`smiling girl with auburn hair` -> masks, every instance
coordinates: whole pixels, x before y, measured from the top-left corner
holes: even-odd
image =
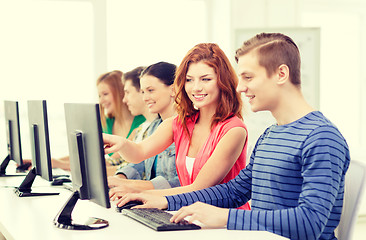
[[[184,90],[186,79],[186,74],[191,63],[196,63],[201,61],[212,68],[213,68],[217,76],[217,84],[220,91],[220,100],[218,103],[216,112],[212,120],[212,127],[218,123],[231,117],[234,115],[242,119],[241,111],[242,107],[242,101],[240,95],[236,90],[236,87],[238,83],[238,78],[232,66],[224,53],[217,44],[209,43],[203,43],[197,45],[188,52],[182,61],[178,69],[177,68],[175,83],[177,91],[176,99],[177,105],[177,110],[181,122],[185,125],[184,118],[195,115],[199,110],[194,107],[192,102]]]
[[[178,116],[166,119],[153,134],[140,143],[134,143],[116,136],[104,134],[103,138],[106,145],[105,153],[118,152],[128,161],[138,163],[149,157],[157,154],[174,142],[176,147],[176,167],[181,186],[169,189],[144,191],[145,201],[154,195],[165,196],[197,190],[227,182],[232,179],[246,166],[247,130],[241,118],[241,110],[242,104],[240,96],[236,91],[238,80],[234,70],[225,54],[215,43],[203,43],[195,46],[186,54],[176,72],[175,85],[177,108]],[[122,193],[115,189],[110,189],[111,195],[119,199],[117,205],[121,206],[127,202],[129,194]],[[245,209],[250,209],[248,204],[241,207]]]

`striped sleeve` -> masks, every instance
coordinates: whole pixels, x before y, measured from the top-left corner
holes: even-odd
[[[196,191],[170,196],[166,196],[168,203],[168,210],[173,211],[177,210],[184,206],[190,205],[197,201],[213,205],[218,207],[231,208],[235,208],[239,207],[249,201],[251,193],[251,169],[252,165],[250,162],[245,169],[241,170],[238,176],[227,183],[222,184],[218,185],[208,188]]]
[[[349,164],[349,157],[348,148],[343,138],[335,127],[324,126],[315,128],[309,136],[304,142],[301,159],[299,160],[302,167],[301,174],[303,181],[297,207],[286,207],[270,210],[258,210],[254,209],[250,211],[231,209],[230,208],[227,229],[252,230],[266,230],[291,239],[317,239],[322,236],[327,232],[326,226],[329,225],[330,216],[334,215],[335,207],[342,206],[344,181],[344,176]],[[332,230],[330,231],[327,239],[335,238]]]

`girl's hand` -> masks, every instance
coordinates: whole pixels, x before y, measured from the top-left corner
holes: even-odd
[[[113,153],[117,152],[121,149],[123,145],[126,140],[122,137],[115,135],[113,135],[102,133],[104,144],[104,148],[105,154]]]
[[[118,185],[118,186],[111,188],[109,192],[109,196],[111,201],[114,201],[119,199],[123,197],[125,194],[130,193],[139,193],[142,191],[138,189],[137,189],[130,185],[133,185],[128,183],[129,180],[121,179],[120,178]]]

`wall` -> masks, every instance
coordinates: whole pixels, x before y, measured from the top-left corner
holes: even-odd
[[[256,1],[244,0],[230,0],[231,54],[236,50],[235,41],[235,30],[240,29],[294,27],[321,27],[321,41],[322,39],[320,66],[320,99],[319,103],[320,109],[332,122],[336,124],[347,140],[351,151],[351,158],[359,160],[366,163],[366,129],[365,125],[366,119],[366,103],[364,91],[366,84],[366,69],[360,67],[365,65],[366,59],[366,47],[361,42],[365,42],[366,32],[366,3],[359,0],[349,1],[331,1],[325,0],[321,1],[281,0],[260,0]],[[255,124],[251,124],[250,120],[255,114],[258,119],[263,119],[262,113],[248,113],[249,137],[252,133],[251,143],[253,143],[262,131],[262,129],[254,128]],[[361,209],[361,214],[366,214],[366,197],[364,197]],[[317,18],[322,20],[317,22]],[[216,11],[214,15],[220,12]]]

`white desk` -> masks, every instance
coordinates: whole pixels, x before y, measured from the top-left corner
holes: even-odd
[[[159,240],[202,239],[209,237],[212,240],[218,239],[221,240],[228,239],[232,240],[241,239],[249,240],[270,239],[286,239],[282,237],[268,232],[258,231],[235,231],[223,229],[206,229],[187,231],[157,232],[115,211],[115,207],[112,203],[111,209],[106,209],[96,204],[86,200],[79,200],[73,212],[73,219],[76,220],[94,216],[108,220],[110,225],[106,228],[97,230],[80,231],[61,229],[55,227],[53,223],[53,219],[72,193],[72,192],[61,187],[51,187],[49,183],[37,176],[34,184],[33,191],[38,192],[60,192],[60,195],[55,196],[25,197],[21,198],[16,196],[11,188],[4,186],[18,186],[23,181],[24,177],[0,177],[0,232],[4,235],[7,240],[18,239],[51,239],[55,240],[62,239],[72,240],[95,239],[146,239],[150,240],[159,239]]]

